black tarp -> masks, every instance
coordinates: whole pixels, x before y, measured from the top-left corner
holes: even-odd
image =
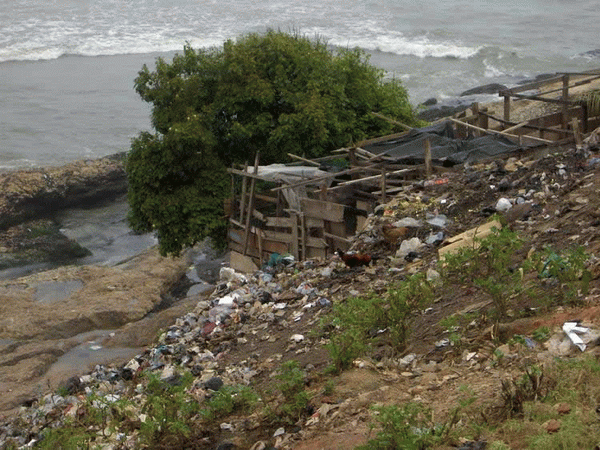
[[[446,121],[426,127],[411,130],[406,136],[365,146],[364,149],[372,153],[379,155],[383,154],[395,160],[408,164],[415,164],[424,162],[424,140],[430,140],[432,160],[445,165],[452,165],[473,162],[524,149],[526,146],[515,144],[507,138],[500,135],[488,135],[463,139],[455,138],[452,122]]]

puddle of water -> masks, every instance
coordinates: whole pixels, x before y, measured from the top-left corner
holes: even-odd
[[[40,303],[47,304],[58,302],[67,298],[72,294],[83,287],[83,282],[79,280],[70,280],[66,281],[48,281],[37,283],[34,300]]]
[[[101,207],[71,209],[61,212],[57,218],[61,226],[61,232],[92,252],[92,255],[78,260],[78,264],[95,264],[111,266],[118,264],[159,243],[153,233],[140,235],[133,232],[129,227],[127,220],[129,208],[126,198],[123,197]]]
[[[116,331],[113,330],[94,330],[94,331],[83,333],[73,338],[78,344],[63,355],[50,367],[45,376],[49,380],[54,383],[58,383],[76,375],[83,375],[88,373],[93,370],[96,365],[102,364],[107,365],[113,363],[117,364],[126,362],[135,356],[143,352],[144,348],[116,347],[104,347],[102,343]]]

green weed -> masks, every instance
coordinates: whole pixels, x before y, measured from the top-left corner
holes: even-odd
[[[206,402],[206,406],[200,411],[201,416],[209,420],[213,420],[227,416],[234,412],[241,412],[245,413],[249,412],[255,407],[259,400],[259,396],[249,387],[241,385],[224,386],[218,391]]]
[[[424,274],[417,274],[389,289],[384,296],[373,294],[364,297],[350,298],[345,302],[335,305],[329,319],[336,330],[332,335],[327,346],[334,365],[335,372],[349,368],[354,360],[367,352],[375,341],[383,341],[387,343],[392,351],[399,351],[405,347],[414,315],[433,300],[433,289]]]
[[[280,410],[283,415],[279,418],[285,422],[292,423],[297,421],[306,411],[310,398],[309,394],[305,389],[305,374],[300,368],[298,362],[294,360],[290,360],[281,364],[280,370],[276,377],[278,381],[276,388],[280,391],[284,398],[284,402],[280,406]]]
[[[535,263],[538,269],[538,276],[543,279],[556,279],[560,285],[558,292],[560,302],[572,305],[576,305],[581,304],[581,299],[588,293],[591,274],[586,267],[586,263],[589,257],[582,246],[574,246],[561,254],[549,247],[545,248],[543,252],[535,255]]]

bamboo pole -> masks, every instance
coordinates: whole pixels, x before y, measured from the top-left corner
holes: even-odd
[[[271,188],[271,191],[279,191],[285,189],[308,185],[311,184],[321,184],[321,182],[341,175],[345,175],[366,170],[377,166],[377,164],[361,167],[357,167],[349,169],[328,175],[294,183],[292,184]]]
[[[382,177],[382,174],[366,177],[359,179],[343,182],[336,186],[328,189],[330,190],[334,190],[350,185],[366,181],[376,180]],[[409,173],[417,170],[418,165],[413,168],[407,169],[403,169],[387,173],[387,175],[394,175],[404,173]]]
[[[562,98],[563,102],[562,107],[562,129],[566,131],[568,124],[568,101],[569,93],[568,95],[569,89],[569,75],[563,75],[562,82],[563,83],[562,90]],[[567,136],[565,133],[565,139]]]

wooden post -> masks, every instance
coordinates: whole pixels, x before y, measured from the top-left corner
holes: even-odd
[[[474,102],[471,107],[472,113],[474,117],[474,123],[478,124],[479,126],[479,106],[478,102]],[[477,135],[480,135],[479,131]]]
[[[569,93],[568,95],[569,87],[569,75],[563,75],[562,80],[562,85],[563,83],[562,90],[562,129],[566,131],[568,126],[568,103]],[[566,138],[569,135],[565,133],[564,137]]]
[[[510,95],[508,94],[504,94],[504,115],[503,117],[506,122],[510,121],[510,116],[511,102]]]
[[[322,201],[327,201],[327,184],[324,180],[320,185],[319,195],[319,199]]]
[[[387,169],[383,168],[381,170],[382,174],[381,179],[382,202],[382,204],[386,204],[387,202],[386,193],[387,183],[386,170]]]
[[[579,129],[579,122],[577,118],[578,117],[573,117],[572,122],[572,129],[574,134],[576,145],[579,149],[583,144],[583,139],[581,133]]]
[[[350,148],[348,152],[349,158],[349,159],[351,166],[356,166],[358,165],[358,161],[356,157],[356,149],[354,148]]]
[[[298,214],[294,211],[290,212],[292,228],[291,233],[292,231],[291,246],[291,253],[298,262],[300,260],[299,249],[299,244],[298,221]]]
[[[431,175],[432,171],[432,165],[431,146],[430,141],[431,140],[427,139],[424,142],[424,156],[425,166],[426,176],[428,177]]]
[[[242,183],[242,189],[240,203],[240,217],[239,219],[240,223],[244,223],[244,216],[246,199],[247,191],[247,176],[243,176]],[[247,173],[248,163],[246,162],[244,166],[244,172]]]
[[[245,232],[243,246],[243,255],[246,255],[247,249],[250,233],[250,222],[252,214],[254,208],[255,192],[256,178],[252,176],[249,198],[249,202],[247,214],[246,213]],[[254,175],[258,174],[259,155],[258,151],[255,157],[254,170]]]
[[[306,233],[305,216],[303,212],[299,212],[300,226],[300,240],[302,252],[301,250],[301,257],[304,261],[307,257],[307,244]]]

